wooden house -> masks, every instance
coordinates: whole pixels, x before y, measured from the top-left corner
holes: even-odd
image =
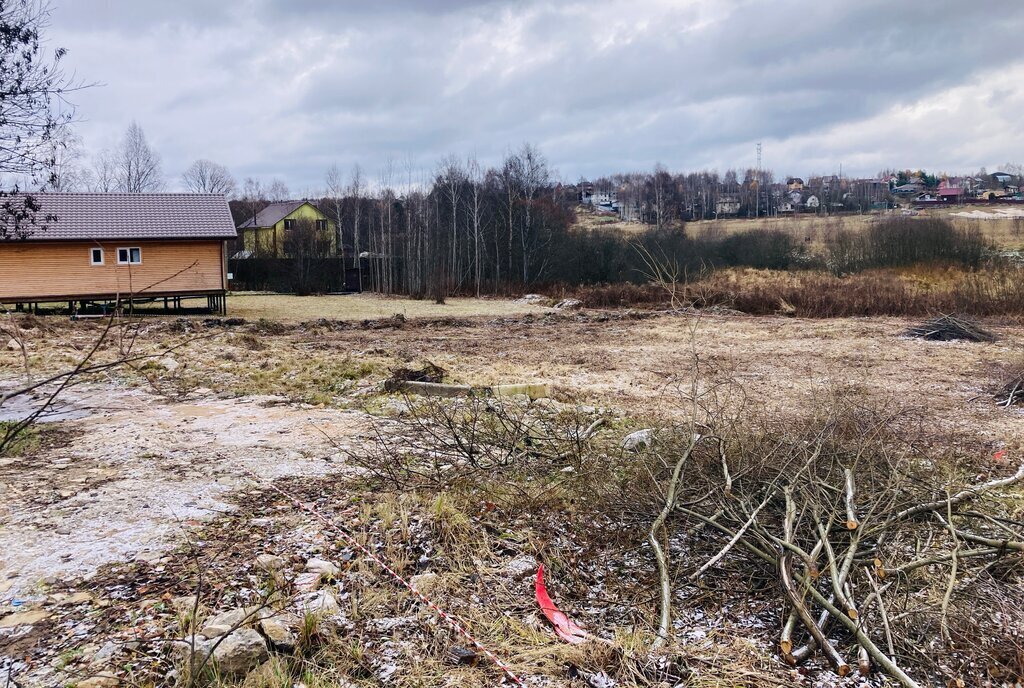
[[[224,313],[227,286],[225,242],[236,237],[234,224],[223,194],[156,193],[29,193],[37,207],[35,224],[15,231],[10,226],[0,242],[0,304],[19,306],[66,301],[72,311],[91,303],[137,303],[162,300],[180,307],[182,299],[205,298],[211,311]],[[24,207],[26,194],[4,198],[5,204]]]

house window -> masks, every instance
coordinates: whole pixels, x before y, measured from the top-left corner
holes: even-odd
[[[91,265],[104,265],[104,253],[102,248],[90,248],[90,255]]]
[[[328,224],[327,220],[323,219],[317,219],[316,224],[317,230],[322,231],[326,231],[328,228]]]
[[[141,249],[137,247],[122,247],[124,248],[117,248],[118,264],[141,264]]]
[[[293,219],[285,219],[284,222],[284,229],[287,230],[293,229],[296,221]]]

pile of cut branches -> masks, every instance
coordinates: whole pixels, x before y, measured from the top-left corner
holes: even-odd
[[[665,583],[668,568],[658,529],[664,527],[667,539],[683,525],[704,531],[692,546],[711,548],[686,578],[691,582],[720,575],[721,561],[738,556],[749,575],[771,581],[780,614],[779,652],[787,664],[798,665],[817,655],[825,658],[838,675],[881,670],[906,687],[970,677],[987,679],[1021,674],[1024,658],[1009,628],[1024,621],[1019,604],[992,605],[993,599],[1013,600],[1023,589],[1024,524],[1004,493],[1024,480],[1024,464],[1010,470],[1002,452],[988,466],[984,478],[956,474],[959,459],[929,452],[901,437],[897,417],[855,409],[816,419],[803,426],[760,435],[695,423],[675,448],[663,447],[652,475],[673,515],[660,513],[649,538]],[[668,599],[663,588],[659,642],[668,631]]]
[[[905,332],[906,336],[934,341],[952,341],[959,340],[975,342],[991,342],[995,340],[995,335],[981,327],[977,322],[961,317],[950,315],[941,315],[910,328]]]
[[[408,382],[419,382],[442,383],[448,372],[443,368],[427,360],[420,368],[400,367],[393,369],[384,386],[386,391],[399,391],[402,387],[401,383]]]
[[[1000,389],[995,396],[996,400],[1001,406],[1008,407],[1016,405],[1024,404],[1024,365],[1018,369],[1012,372],[1009,378],[1006,382]]]

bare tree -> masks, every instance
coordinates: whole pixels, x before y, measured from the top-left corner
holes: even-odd
[[[264,206],[264,192],[262,183],[258,178],[248,177],[243,182],[242,201],[246,209],[246,214],[249,219],[253,220],[254,224],[257,215]]]
[[[50,143],[53,166],[51,171],[49,189],[56,192],[70,192],[79,191],[89,188],[92,183],[92,173],[83,163],[83,150],[81,138],[76,135],[71,129],[64,127],[54,134]]]
[[[279,202],[289,200],[290,196],[290,192],[286,183],[279,179],[274,179],[266,190],[267,200],[274,202]]]
[[[449,276],[456,284],[461,281],[459,266],[458,243],[458,211],[465,174],[460,161],[452,154],[440,162],[437,175],[437,185],[442,188],[450,209],[450,235]]]
[[[134,120],[129,126],[121,143],[115,154],[117,181],[117,190],[128,193],[141,193],[157,191],[163,188],[164,182],[160,155],[150,147],[141,127]]]
[[[117,164],[114,151],[106,148],[93,159],[89,187],[89,191],[104,193],[116,191],[118,186]]]
[[[467,175],[470,185],[470,194],[469,203],[471,216],[473,245],[473,274],[475,293],[477,297],[481,297],[482,271],[482,261],[481,254],[482,248],[483,196],[484,175],[478,160],[474,155],[467,161]]]
[[[55,50],[52,59],[42,53],[42,32],[48,25],[50,11],[48,3],[35,0],[4,0],[0,5],[0,111],[0,173],[27,177],[35,179],[50,172],[53,164],[51,142],[55,133],[69,122],[73,111],[69,106],[62,115],[55,115],[52,107],[53,99],[62,99],[64,94],[75,87],[63,73],[60,63],[66,52],[62,47]]]
[[[518,157],[521,162],[521,183],[525,204],[525,221],[520,230],[520,237],[523,254],[522,269],[522,277],[524,285],[529,282],[530,274],[530,243],[535,240],[533,222],[532,206],[538,192],[550,183],[550,175],[545,158],[537,147],[527,143],[520,150]]]
[[[362,269],[360,220],[361,210],[362,174],[360,166],[356,164],[353,169],[352,176],[352,181],[350,187],[350,192],[354,200],[353,229],[353,250],[355,255],[359,287],[359,291],[363,291],[363,274]]]
[[[182,180],[186,188],[195,193],[209,193],[222,194],[229,196],[235,192],[236,182],[226,167],[222,165],[207,159],[200,159],[193,162],[190,166],[182,175]]]
[[[46,0],[0,0],[0,175],[5,181],[14,180],[7,188],[0,187],[0,240],[24,238],[45,229],[50,217],[39,218],[40,207],[31,196],[18,196],[19,186],[18,179],[29,180],[32,185],[45,186],[53,181],[54,154],[53,137],[71,122],[73,109],[68,103],[61,114],[55,114],[54,101],[63,99],[65,93],[77,87],[64,75],[60,63],[66,52],[63,48],[57,49],[51,57],[42,52],[42,33],[48,24],[50,10]]]
[[[334,212],[334,220],[336,224],[336,238],[339,254],[344,255],[343,233],[342,228],[344,184],[343,180],[343,176],[338,167],[337,164],[333,164],[327,171],[325,179],[327,190],[331,197],[331,201]]]

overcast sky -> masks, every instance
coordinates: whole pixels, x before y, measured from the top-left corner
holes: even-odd
[[[495,163],[507,149],[527,141],[537,144],[564,180],[649,169],[658,161],[673,170],[754,166],[756,142],[763,142],[764,165],[781,174],[843,173],[870,176],[883,167],[921,166],[931,170],[966,171],[1024,161],[1024,50],[1024,2],[959,2],[732,0],[589,0],[582,2],[396,0],[54,0],[50,43],[70,49],[66,64],[82,79],[103,84],[76,96],[82,139],[92,151],[113,144],[134,118],[162,156],[170,189],[193,158],[206,157],[225,164],[240,180],[246,176],[285,179],[295,195],[322,188],[325,169],[335,162],[346,174],[357,161],[374,178],[389,157],[401,169],[429,170],[448,152]]]

